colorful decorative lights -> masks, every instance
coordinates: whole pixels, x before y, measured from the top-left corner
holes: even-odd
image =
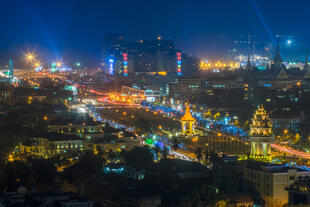
[[[127,56],[128,56],[127,53],[122,53],[123,57],[124,71],[123,72],[124,76],[127,76],[128,74],[128,72],[127,67],[128,69],[127,63],[128,65],[127,59],[128,61]]]
[[[177,75],[182,75],[181,66],[181,53],[179,52],[176,53],[177,57]]]

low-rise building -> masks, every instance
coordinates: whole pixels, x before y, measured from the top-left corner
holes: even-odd
[[[94,201],[86,197],[73,193],[58,191],[45,191],[47,192],[33,193],[27,193],[29,194],[16,192],[11,192],[0,194],[0,206],[29,206],[29,202],[27,205],[27,201],[30,197],[30,199],[34,199],[38,201],[40,201],[40,206],[52,206],[75,207],[92,207],[95,205]]]
[[[48,124],[48,132],[51,132],[65,134],[70,134],[79,136],[80,138],[87,139],[91,139],[103,137],[104,133],[102,124],[93,121],[83,122],[75,122],[71,120],[54,120]]]
[[[102,167],[105,174],[117,175],[121,175],[132,179],[138,180],[142,180],[145,178],[146,170],[144,169],[138,169],[134,167],[130,166],[126,166],[125,164],[121,164],[111,163]]]
[[[184,78],[179,78],[175,81],[177,82],[169,83],[168,89],[170,98],[171,97],[176,97],[191,96],[195,96],[201,94],[204,90],[204,84],[202,79],[198,77],[182,77]]]
[[[304,169],[285,167],[287,166],[258,162],[250,160],[238,161],[238,158],[234,157],[225,157],[217,160],[214,165],[214,170],[213,174],[215,175],[216,184],[227,193],[249,193],[254,200],[256,202],[269,207],[276,207],[283,206],[288,204],[289,198],[286,188],[288,187],[301,177],[310,176],[310,171],[302,170]]]
[[[84,145],[83,140],[79,137],[75,135],[71,135],[54,133],[47,133],[33,138],[27,142],[22,143],[16,148],[16,152],[22,154],[46,158],[49,158],[54,156],[63,154],[71,152],[76,152],[80,151],[84,149]]]
[[[308,178],[301,178],[288,187],[287,189],[289,193],[289,206],[292,207],[298,207],[296,206],[303,207],[310,206],[310,179]]]
[[[227,206],[230,207],[252,207],[254,206],[254,202],[252,198],[248,195],[236,195],[232,196],[229,196],[229,201]]]
[[[245,87],[245,82],[241,75],[240,75],[236,77],[230,77],[210,78],[205,80],[205,86],[206,90],[211,89],[220,89],[224,90],[235,89],[244,89]]]
[[[304,119],[304,117],[303,112],[300,112],[300,114],[294,114],[287,112],[280,111],[282,112],[280,113],[274,113],[272,116],[271,120],[275,131],[281,131],[285,129],[291,130],[292,131],[299,132],[301,123],[303,123]]]
[[[138,140],[132,138],[126,137],[120,138],[116,137],[112,138],[114,137],[109,138],[105,137],[105,138],[96,139],[86,143],[85,146],[86,149],[91,149],[89,150],[95,149],[98,147],[104,151],[117,151],[126,150],[128,151],[139,145],[139,144]]]

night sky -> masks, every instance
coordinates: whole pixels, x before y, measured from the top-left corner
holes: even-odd
[[[0,42],[0,65],[4,65],[9,57],[13,57],[17,63],[21,60],[23,53],[28,50],[36,52],[43,61],[51,61],[57,58],[67,62],[80,61],[86,65],[99,66],[100,54],[101,35],[105,33],[118,33],[124,35],[127,39],[132,40],[151,38],[158,36],[174,39],[178,48],[187,53],[201,57],[217,57],[226,51],[226,42],[232,41],[239,35],[245,35],[249,32],[255,34],[260,41],[274,43],[276,34],[295,35],[303,38],[297,38],[294,44],[299,48],[305,48],[310,39],[308,22],[310,18],[310,1],[306,0],[185,0],[121,0],[114,1],[98,0],[1,0],[0,13]],[[225,41],[221,41],[224,36]]]

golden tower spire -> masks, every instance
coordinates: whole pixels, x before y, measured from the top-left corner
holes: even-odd
[[[251,143],[251,157],[260,159],[267,160],[270,158],[271,154],[271,145],[270,147],[272,140],[272,126],[271,121],[267,112],[262,105],[259,105],[253,116],[252,121],[251,119],[250,132],[249,132]]]
[[[186,110],[184,114],[180,120],[182,125],[182,134],[189,135],[191,135],[195,133],[194,123],[196,122],[196,119],[192,116],[189,105],[190,104],[186,103]]]

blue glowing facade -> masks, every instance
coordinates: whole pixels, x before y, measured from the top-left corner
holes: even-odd
[[[109,74],[112,75],[114,74],[114,61],[111,57],[109,60]]]

